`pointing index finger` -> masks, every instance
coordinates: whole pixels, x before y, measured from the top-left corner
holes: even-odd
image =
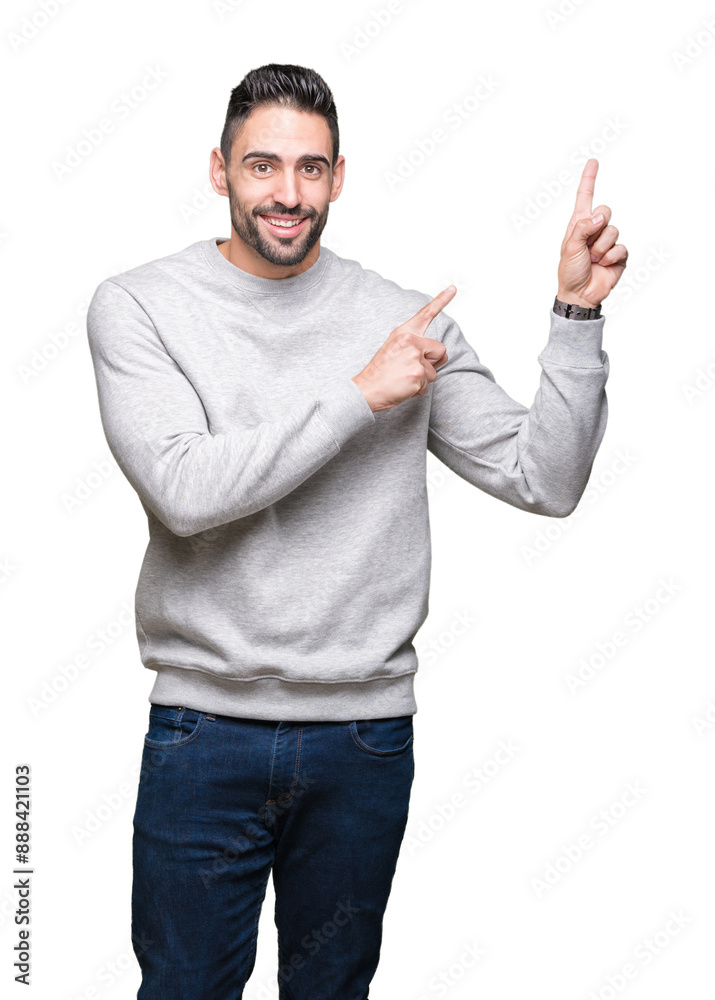
[[[445,306],[451,301],[457,290],[455,286],[451,285],[422,307],[410,318],[396,329],[408,331],[423,336],[432,321]]]
[[[424,306],[420,309],[416,315],[426,318],[433,319],[444,307],[451,299],[456,292],[456,286],[450,285]]]
[[[580,180],[576,196],[575,213],[576,218],[589,217],[592,213],[593,197],[596,177],[599,165],[598,160],[594,158],[590,158],[586,163]]]

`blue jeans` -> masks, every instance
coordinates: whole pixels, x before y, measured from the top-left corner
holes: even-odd
[[[143,974],[137,1000],[240,1000],[255,963],[258,922],[271,869],[275,894],[275,922],[278,932],[279,1000],[365,1000],[379,960],[384,915],[406,825],[414,769],[412,716],[345,722],[279,722],[215,715],[184,707],[151,705],[142,758],[133,840],[132,943]]]

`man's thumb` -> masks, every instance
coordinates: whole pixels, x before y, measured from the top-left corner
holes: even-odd
[[[589,237],[595,233],[602,227],[604,219],[603,213],[599,213],[593,216],[585,217],[578,220],[572,233],[572,239],[578,242],[585,243]]]

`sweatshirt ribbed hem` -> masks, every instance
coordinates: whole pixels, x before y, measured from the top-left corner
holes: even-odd
[[[199,670],[166,666],[155,669],[157,676],[148,699],[153,704],[181,706],[215,714],[272,721],[347,721],[413,715],[418,711],[413,688],[415,671],[397,676],[363,681],[327,683],[290,682],[277,679],[245,680],[223,679]],[[358,704],[360,715],[355,715]]]

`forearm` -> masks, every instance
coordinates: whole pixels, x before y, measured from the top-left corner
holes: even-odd
[[[257,512],[291,492],[329,460],[352,435],[376,422],[373,414],[359,387],[346,376],[308,398],[300,398],[277,420],[211,430],[202,401],[180,367],[168,353],[148,316],[122,288],[108,280],[98,288],[88,310],[88,339],[95,372],[102,427],[113,456],[146,507],[174,533],[185,537]]]
[[[175,535],[188,536],[255,513],[291,492],[339,452],[342,443],[375,420],[358,388],[347,379],[343,385],[318,399],[299,404],[282,420],[215,434],[192,432],[163,435],[144,424],[138,435],[135,422],[130,426],[126,416],[107,402],[101,407],[103,427],[113,455],[143,502]]]
[[[586,487],[594,460],[606,429],[608,409],[605,387],[609,372],[608,356],[603,364],[592,368],[554,364],[542,356],[540,360],[542,367],[540,385],[533,404],[517,434],[516,451],[518,466],[522,471],[526,497],[533,498],[541,507],[541,513],[556,517],[568,516],[576,507]]]
[[[451,323],[447,336],[450,361],[434,383],[429,438],[429,449],[462,478],[491,495],[521,509],[548,516],[563,517],[571,513],[583,493],[606,426],[607,410],[605,387],[609,371],[608,357],[600,348],[604,318],[583,321],[562,318],[550,311],[550,333],[548,343],[538,358],[541,368],[539,387],[530,408],[508,396],[464,339],[456,324]]]
[[[595,457],[605,432],[608,411],[605,387],[609,373],[609,361],[601,346],[604,318],[593,320],[571,320],[551,313],[548,343],[538,357],[541,368],[540,384],[533,403],[517,435],[517,456],[530,492],[541,500],[550,516],[568,516],[577,505],[587,484]]]

